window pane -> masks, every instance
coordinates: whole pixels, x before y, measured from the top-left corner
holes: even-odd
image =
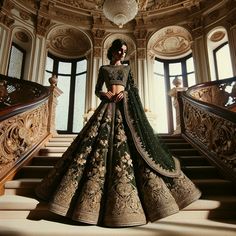
[[[50,71],[51,73],[53,70],[53,64],[54,60],[52,58],[48,57],[47,56],[46,65],[46,70]]]
[[[78,60],[77,65],[76,74],[81,73],[87,71],[87,60],[83,59],[85,60],[79,61]]]
[[[58,73],[61,74],[66,74],[70,75],[71,74],[71,70],[72,64],[71,62],[59,62],[59,66]]]
[[[86,74],[81,74],[83,75],[76,76],[75,93],[74,109],[73,126],[73,132],[78,132],[82,129],[83,125],[83,121],[84,121],[83,117],[85,110],[85,99],[86,81]]]
[[[196,84],[195,73],[191,73],[187,75],[187,77],[188,87],[190,87]]]
[[[169,66],[169,74],[172,75],[178,75],[182,74],[182,70],[181,63],[170,63]]]
[[[68,76],[58,76],[58,88],[64,92],[58,97],[58,103],[56,109],[56,129],[59,130],[64,131],[62,130],[67,130],[68,117],[69,107],[69,99],[70,83],[70,79],[72,79]]]
[[[155,88],[154,91],[158,91],[154,94],[154,99],[156,103],[156,108],[155,112],[157,115],[157,124],[156,129],[158,133],[168,133],[167,112],[167,103],[166,96],[165,81],[163,76],[154,75],[154,84]]]
[[[217,62],[218,72],[219,79],[223,79],[234,76],[233,75],[233,71],[232,70],[230,54],[228,44],[225,45],[225,46],[220,49],[216,52],[216,58]]]
[[[155,59],[154,66],[154,73],[157,73],[161,75],[164,75],[164,63],[163,63],[159,61],[156,61]]]
[[[193,58],[192,57],[187,60],[186,61],[187,73],[193,72],[194,71],[194,67]]]
[[[24,54],[21,50],[17,48],[13,45],[12,45],[11,49],[10,60],[9,65],[8,76],[15,77],[19,79],[21,78],[21,76],[23,65]]]

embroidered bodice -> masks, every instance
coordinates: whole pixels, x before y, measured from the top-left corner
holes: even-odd
[[[102,87],[104,83],[104,81],[108,90],[110,89],[112,85],[124,85],[122,86],[126,87],[128,77],[130,70],[130,66],[124,65],[104,65],[106,66],[101,66],[99,70],[98,78],[96,86],[95,93],[98,97],[99,96],[101,91],[102,91]]]

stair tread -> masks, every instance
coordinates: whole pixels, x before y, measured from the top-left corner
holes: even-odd
[[[220,179],[212,178],[214,179],[192,179],[192,180],[195,184],[198,183],[217,183],[215,184],[220,183],[218,184],[223,183],[227,183],[232,184],[231,181],[224,179],[222,179],[218,178]],[[7,181],[5,184],[5,186],[7,186],[12,183],[20,183],[35,182],[33,183],[39,182],[43,179],[41,178],[17,178],[19,179],[11,180]]]
[[[36,208],[36,206],[38,210],[43,209],[47,209],[47,203],[42,201],[42,202],[34,198],[16,195],[4,195],[0,197],[0,210],[32,210]],[[220,208],[221,210],[224,209],[229,209],[233,210],[236,206],[236,196],[222,196],[221,198],[213,196],[209,196],[211,197],[208,199],[200,199],[192,203],[188,206],[181,210],[211,210]]]
[[[220,178],[215,174],[217,169],[209,163],[207,159],[201,155],[198,151],[192,148],[181,136],[175,137],[169,135],[163,137],[160,139],[170,147],[170,151],[180,155],[176,155],[181,161],[182,168],[196,185],[202,190],[203,194],[201,198],[180,211],[180,212],[172,216],[165,218],[166,221],[174,221],[180,218],[181,220],[190,218],[202,219],[207,218],[210,213],[214,217],[223,217],[226,213],[220,213],[226,211],[228,214],[228,218],[234,218],[236,205],[236,195],[231,191],[232,182],[228,180]],[[22,218],[27,218],[27,215],[32,213],[36,218],[42,216],[51,217],[48,211],[47,203],[35,199],[34,188],[42,179],[45,174],[52,168],[56,160],[60,158],[77,135],[57,135],[49,140],[45,147],[40,150],[39,154],[32,159],[32,165],[23,167],[18,173],[13,180],[6,182],[5,185],[6,194],[0,197],[0,210],[5,211],[6,215],[10,219],[17,217]],[[42,161],[44,157],[46,161]],[[186,164],[182,166],[182,162]],[[3,214],[0,218],[4,218]],[[52,216],[52,220],[56,216]],[[196,161],[190,161],[194,159]]]
[[[68,142],[62,141],[64,142],[50,142],[46,144],[45,145],[46,148],[51,147],[49,148],[54,147],[52,148],[56,147],[54,148],[59,147],[68,147],[71,143],[72,142]]]
[[[116,230],[97,226],[86,227],[83,225],[76,224],[71,222],[61,221],[54,222],[45,220],[35,221],[27,219],[13,219],[10,221],[6,219],[1,220],[0,225],[0,234],[6,236],[12,236],[14,232],[21,232],[17,235],[31,236],[36,234],[41,235],[47,236],[52,235],[62,236],[66,235],[75,236],[81,235],[88,236],[107,236],[112,234],[114,236],[124,236],[131,235],[140,236],[167,235],[172,236],[176,235],[189,236],[209,235],[220,236],[224,235],[231,236],[235,235],[236,226],[235,221],[230,221],[226,223],[220,222],[213,222],[207,219],[196,221],[185,219],[174,220],[165,218],[159,221],[142,226],[126,228],[117,228]]]

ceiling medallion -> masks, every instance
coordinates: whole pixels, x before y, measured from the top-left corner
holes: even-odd
[[[125,24],[133,19],[137,15],[138,11],[138,4],[136,0],[105,0],[103,6],[103,12],[106,18],[116,24],[120,28],[122,28],[124,24]]]
[[[213,42],[218,42],[224,38],[225,34],[225,32],[221,30],[219,30],[215,32],[211,35],[210,40]]]

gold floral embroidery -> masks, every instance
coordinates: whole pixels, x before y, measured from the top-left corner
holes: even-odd
[[[115,135],[114,144],[115,148],[113,153],[113,157],[115,161],[114,170],[112,173],[112,180],[108,194],[108,198],[106,204],[106,210],[104,222],[108,225],[125,225],[130,223],[128,222],[135,222],[141,224],[146,223],[146,218],[139,198],[138,191],[134,180],[133,163],[130,155],[127,141],[127,137],[125,133],[121,114],[118,109],[117,114],[115,126]]]

